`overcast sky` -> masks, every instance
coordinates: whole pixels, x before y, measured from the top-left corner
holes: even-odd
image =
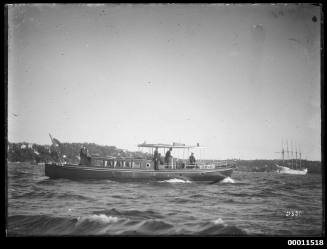
[[[116,146],[120,148],[135,151],[138,143],[166,143],[179,142],[207,146],[205,157],[220,159],[232,157],[246,159],[281,157],[274,152],[281,151],[282,141],[296,144],[307,159],[321,160],[320,57],[320,43],[321,13],[320,7],[309,5],[278,4],[246,5],[94,5],[29,5],[9,5],[8,10],[8,138],[10,142],[25,142],[49,144],[48,132],[63,142],[86,142]]]

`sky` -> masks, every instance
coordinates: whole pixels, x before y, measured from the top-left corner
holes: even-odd
[[[86,142],[112,146],[136,152],[139,143],[172,143],[199,144],[205,147],[203,158],[214,159],[238,158],[245,159],[272,159],[281,157],[282,143],[302,153],[302,157],[311,160],[321,160],[321,126],[320,89],[321,7],[308,4],[146,4],[142,5],[122,4],[14,4],[8,6],[8,141],[13,142],[26,142],[50,145],[49,133],[62,142]]]

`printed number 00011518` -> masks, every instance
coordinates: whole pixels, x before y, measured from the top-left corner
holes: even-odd
[[[288,240],[288,245],[324,245],[324,241],[322,240]]]

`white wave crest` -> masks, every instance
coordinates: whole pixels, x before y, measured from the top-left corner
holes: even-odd
[[[47,176],[41,176],[36,178],[37,181],[41,181],[49,179],[51,179]]]
[[[223,183],[235,183],[235,179],[234,181],[231,177],[227,177],[223,179],[222,182]]]
[[[220,218],[217,219],[212,222],[217,225],[220,224],[224,224],[224,221]]]
[[[87,220],[90,221],[94,221],[99,222],[104,224],[111,223],[116,223],[118,221],[118,217],[110,216],[108,216],[104,214],[100,214],[98,215],[92,215],[85,217],[79,217],[78,219],[78,223],[80,223]]]
[[[174,183],[190,183],[192,182],[188,180],[176,179],[178,178],[174,178],[172,179],[161,181],[158,182]]]

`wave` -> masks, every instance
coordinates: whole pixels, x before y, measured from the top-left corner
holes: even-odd
[[[176,198],[171,200],[171,202],[176,203],[182,203],[180,204],[187,203],[191,203],[194,201],[192,199],[182,198],[178,197]]]
[[[119,218],[112,216],[107,216],[103,214],[98,215],[91,215],[80,217],[55,217],[44,215],[17,215],[8,217],[8,236],[15,235],[13,236],[22,235],[88,235],[101,234],[101,231],[109,225],[119,222]]]
[[[231,177],[227,177],[225,178],[220,182],[223,183],[235,183],[235,179],[234,181]]]
[[[163,221],[157,220],[147,220],[145,221],[139,222],[138,224],[133,227],[119,233],[121,235],[163,235],[174,234],[175,232],[174,226],[171,224]]]
[[[165,217],[156,212],[151,210],[146,210],[142,211],[138,210],[118,210],[114,208],[113,209],[98,211],[93,212],[93,214],[101,214],[117,216],[128,218],[139,219],[161,219]]]
[[[132,219],[128,219],[116,216],[103,214],[92,214],[78,217],[55,217],[44,215],[17,215],[8,217],[8,236],[45,235],[107,235],[105,234],[112,235],[235,235],[246,234],[246,232],[237,227],[228,225],[220,218],[200,225],[197,223],[193,224],[178,230],[174,224],[158,219],[149,219],[136,221]]]
[[[217,225],[218,224],[225,224],[225,222],[220,218],[217,219],[212,222]]]
[[[47,199],[74,200],[79,200],[92,201],[95,199],[91,197],[73,193],[60,193],[52,192],[42,189],[37,188],[39,187],[33,186],[33,189],[27,192],[25,191],[21,193],[14,192],[15,196],[13,197],[18,198],[38,198]]]
[[[160,181],[158,182],[173,183],[190,183],[192,182],[188,180],[176,179],[178,178],[174,178],[172,179]]]
[[[84,222],[97,222],[105,224],[111,223],[115,223],[118,222],[118,217],[112,216],[108,216],[104,214],[101,214],[97,215],[92,215],[84,217],[78,217],[77,219],[78,221],[76,225],[80,224]]]
[[[39,177],[32,179],[36,181],[36,183],[43,183],[43,182],[48,180],[51,179],[47,176],[39,176]]]
[[[243,230],[235,226],[229,226],[221,224],[214,224],[210,226],[209,226],[206,228],[205,228],[199,232],[194,234],[195,235],[246,235],[247,233]]]
[[[277,190],[270,188],[264,188],[266,189],[262,189],[258,194],[257,192],[256,196],[261,197],[276,197],[280,196],[280,194]]]
[[[72,231],[77,220],[78,219],[71,219],[60,217],[53,217],[45,215],[17,215],[8,217],[8,235],[11,236],[39,235],[61,235],[70,234],[70,231]]]
[[[191,198],[201,198],[205,196],[206,195],[200,194],[194,194],[189,197]]]

